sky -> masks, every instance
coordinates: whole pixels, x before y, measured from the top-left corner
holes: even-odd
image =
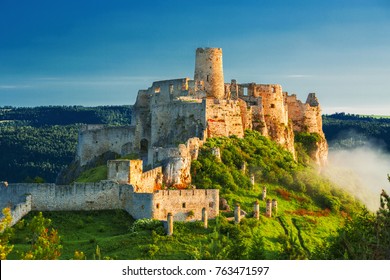
[[[138,90],[150,87],[153,81],[188,77],[193,78],[196,47],[219,47],[223,49],[223,60],[225,83],[235,78],[239,84],[253,82],[267,84],[274,83],[281,84],[284,91],[296,94],[303,102],[311,91],[316,93],[324,113],[344,112],[362,114],[390,115],[390,1],[384,0],[317,0],[299,0],[289,1],[275,0],[211,1],[193,1],[175,0],[153,1],[113,0],[109,1],[89,0],[0,0],[0,106],[81,105],[85,106],[108,105],[129,105],[134,104]]]

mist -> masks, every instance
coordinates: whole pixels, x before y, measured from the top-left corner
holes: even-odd
[[[328,165],[321,171],[325,176],[364,203],[369,210],[374,211],[378,210],[380,203],[380,194],[383,188],[388,193],[390,193],[390,184],[386,175],[390,173],[390,154],[388,154],[382,149],[367,142],[364,146],[346,149],[329,150],[328,161]]]

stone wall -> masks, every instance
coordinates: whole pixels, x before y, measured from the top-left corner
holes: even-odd
[[[193,99],[183,100],[179,99],[169,103],[159,103],[152,106],[151,111],[151,139],[152,147],[163,147],[176,146],[180,143],[185,143],[189,138],[196,137],[203,139],[206,126],[206,122],[205,118],[206,112],[206,106],[204,101],[197,99]]]
[[[123,185],[110,181],[102,181],[99,183],[79,183],[72,185],[68,185],[60,186],[52,184],[11,184],[7,187],[0,187],[1,208],[10,207],[14,224],[25,215],[32,210],[39,211],[66,211],[123,209],[136,219],[147,218],[152,218],[166,220],[166,213],[173,212],[176,220],[200,220],[202,208],[206,207],[210,218],[215,218],[219,212],[219,190],[179,190],[159,191],[152,193],[135,193],[132,185]],[[195,212],[193,217],[187,217],[190,211]]]
[[[240,99],[244,100],[251,109],[252,123],[252,127],[279,144],[289,151],[295,156],[294,139],[293,128],[291,123],[289,122],[288,107],[285,100],[285,96],[280,85],[276,84],[259,84],[252,83],[248,84],[238,84],[238,95]]]
[[[122,204],[119,198],[119,185],[109,181],[102,181],[98,183],[76,183],[72,185],[38,184],[10,184],[7,189],[2,188],[1,195],[12,199],[23,196],[27,194],[31,194],[31,210],[44,211],[63,211],[86,210],[115,209],[120,209]]]
[[[11,214],[12,218],[11,225],[12,226],[18,222],[21,219],[31,211],[31,195],[27,195],[26,194],[25,201],[17,204],[12,208],[11,209]]]
[[[85,125],[79,132],[76,159],[79,160],[81,166],[85,165],[93,159],[109,151],[122,155],[128,154],[136,150],[138,143],[135,143],[131,140],[134,138],[135,128],[130,126],[116,127],[111,127],[91,125]]]
[[[199,149],[203,144],[203,141],[198,138],[194,137],[187,140],[186,144],[180,144],[176,147],[168,148],[154,148],[149,157],[149,162],[153,162],[153,165],[162,165],[163,177],[163,181],[165,185],[169,187],[182,188],[186,188],[191,182],[191,176],[190,171],[191,165],[191,161],[197,159],[198,155]]]
[[[323,132],[322,127],[322,121],[321,108],[317,99],[314,93],[310,93],[307,98],[306,103],[302,103],[294,94],[290,96],[287,93],[285,96],[286,102],[288,106],[288,110],[289,118],[292,120],[294,132],[300,132],[315,133],[319,135],[321,139],[317,144],[317,148],[312,152],[311,157],[318,165],[322,166],[327,163],[328,149],[328,145]]]
[[[153,204],[153,218],[161,220],[166,220],[169,212],[173,214],[174,220],[178,221],[193,220],[201,220],[202,216],[202,209],[206,208],[209,218],[214,219],[219,213],[219,190],[214,190],[187,189],[185,190],[162,190],[155,193]],[[193,214],[193,216],[189,216],[189,214]]]
[[[153,218],[152,212],[153,198],[154,194],[152,193],[137,193],[129,192],[127,196],[125,201],[124,208],[134,219]]]
[[[111,160],[107,161],[107,170],[108,168],[107,179],[110,180],[115,181],[121,184],[128,184],[130,180],[130,161],[128,160]]]
[[[107,162],[108,170],[108,174],[107,179],[114,181],[120,184],[129,184],[135,187],[135,192],[152,193],[154,190],[161,189],[162,183],[162,168],[161,166],[145,172],[143,172],[143,164],[142,160],[132,160],[122,159],[120,160],[111,160]]]
[[[162,167],[160,166],[148,171],[142,173],[141,178],[142,183],[140,187],[136,190],[139,192],[146,193],[151,193],[156,190],[161,189],[163,180],[163,176]]]
[[[235,135],[239,137],[244,137],[244,128],[243,119],[242,115],[251,115],[251,111],[247,111],[241,112],[242,106],[238,100],[226,100],[210,99],[206,99],[206,108],[207,130],[207,137],[218,137],[223,136],[227,137],[231,135]]]

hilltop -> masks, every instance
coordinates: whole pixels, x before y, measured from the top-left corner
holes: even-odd
[[[227,137],[209,139],[201,149],[198,160],[192,162],[193,183],[200,188],[219,188],[221,197],[226,200],[231,209],[221,211],[221,217],[214,221],[210,220],[208,229],[204,229],[202,222],[175,222],[173,236],[166,236],[161,222],[148,220],[133,221],[126,212],[83,212],[65,213],[47,212],[43,214],[52,219],[53,225],[63,237],[64,250],[62,258],[66,259],[73,258],[74,250],[82,250],[89,258],[93,258],[97,244],[103,255],[118,259],[257,259],[322,258],[321,250],[327,246],[337,234],[337,230],[344,224],[344,218],[356,211],[358,204],[349,196],[318,175],[315,169],[304,163],[309,157],[304,150],[298,149],[300,152],[298,164],[293,158],[291,154],[273,142],[253,131],[247,131],[245,138]],[[267,190],[267,198],[278,200],[278,209],[273,213],[271,219],[265,216],[265,203],[262,199],[264,186]],[[16,250],[22,250],[28,245],[20,238],[27,233],[23,226],[16,225],[17,230],[16,239]],[[232,220],[234,208],[237,202],[246,213],[240,224],[236,225]],[[257,199],[260,204],[260,220],[253,219],[253,204]],[[220,150],[220,162],[212,152],[217,146]],[[253,171],[255,175],[254,187],[249,176]],[[243,162],[247,163],[243,170]],[[30,220],[33,213],[26,220]]]

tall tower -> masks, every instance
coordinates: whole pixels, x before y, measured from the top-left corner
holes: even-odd
[[[224,89],[224,82],[222,60],[222,48],[197,48],[196,52],[195,71],[194,80],[202,80],[204,81],[206,93],[207,97],[212,97],[218,99],[223,99],[225,94]]]

